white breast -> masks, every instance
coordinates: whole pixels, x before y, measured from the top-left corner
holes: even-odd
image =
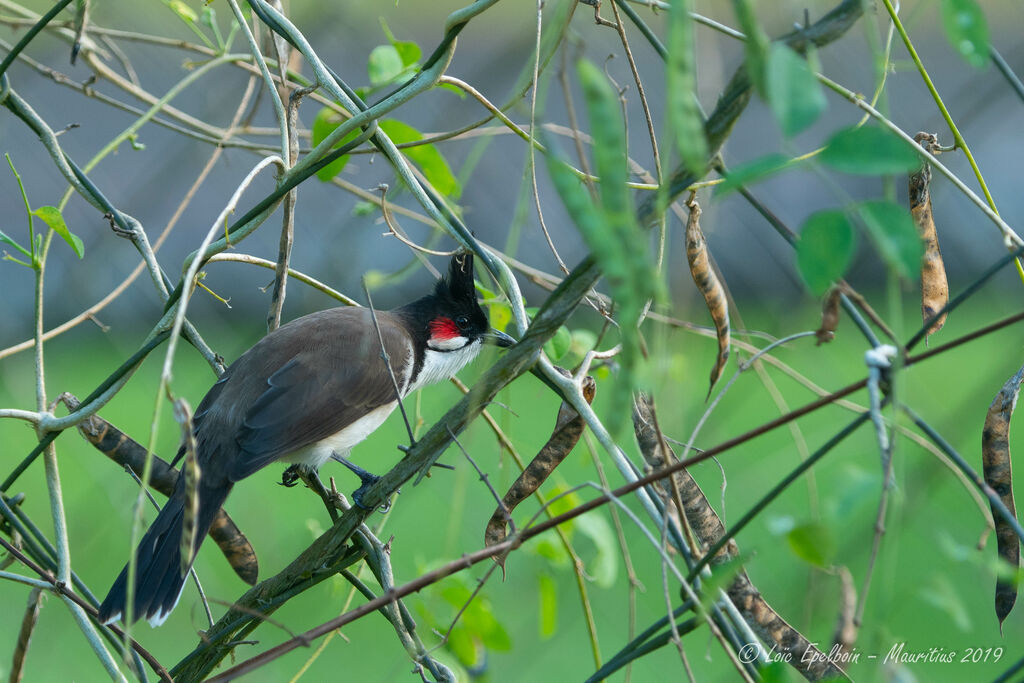
[[[296,451],[283,458],[284,461],[299,464],[305,464],[317,469],[330,458],[333,452],[345,458],[353,447],[364,440],[380,426],[397,406],[397,402],[391,402],[370,412],[336,433]]]
[[[364,440],[380,426],[397,406],[396,401],[377,408],[338,432],[290,454],[282,459],[287,462],[308,465],[317,469],[335,453],[346,458],[350,450]],[[405,364],[405,371],[395,379],[403,390],[403,397],[423,386],[450,378],[478,355],[482,342],[477,340],[457,350],[443,352],[426,349],[422,367],[418,376],[411,386],[409,382],[413,364],[410,352]]]

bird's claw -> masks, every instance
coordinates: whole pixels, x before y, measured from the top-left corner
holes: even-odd
[[[299,465],[290,465],[282,474],[282,479],[278,484],[290,488],[296,486],[301,477],[299,473]]]

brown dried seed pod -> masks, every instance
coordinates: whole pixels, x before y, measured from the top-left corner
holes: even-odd
[[[710,375],[710,383],[708,396],[724,370],[730,351],[730,335],[728,307],[724,289],[710,263],[706,242],[699,225],[699,218],[702,212],[697,202],[691,199],[687,204],[690,211],[685,234],[687,257],[692,278],[704,299],[715,326],[718,342],[718,354]]]
[[[502,505],[496,508],[485,529],[485,546],[495,545],[504,541],[507,534],[508,515],[524,500],[535,492],[575,446],[581,437],[585,423],[583,419],[570,404],[563,402],[559,410],[555,427],[549,439],[512,485],[503,498]],[[591,376],[583,379],[583,395],[587,402],[591,403],[596,391],[596,384]],[[504,569],[504,558],[495,557],[495,561]]]
[[[1016,516],[1012,488],[1012,466],[1008,440],[1010,420],[1018,398],[1024,371],[1024,366],[1006,382],[991,404],[987,414],[982,436],[982,446],[983,472],[985,481],[998,495],[1009,512]],[[1020,541],[1012,527],[992,508],[999,557],[1016,569],[1020,563]],[[1000,626],[1011,611],[1017,598],[1017,586],[1012,582],[997,580],[995,594],[995,610]]]
[[[837,286],[833,286],[827,293],[822,305],[822,320],[820,328],[815,332],[818,345],[832,341],[835,335],[835,331],[838,325],[840,317],[840,299],[843,292],[841,288]]]
[[[933,218],[929,186],[931,178],[931,166],[924,162],[920,169],[909,176],[909,200],[912,216],[924,244],[921,271],[922,299],[922,318],[925,323],[947,304],[949,299],[948,283]],[[937,136],[931,133],[919,132],[913,139],[935,155],[939,147]],[[930,327],[928,334],[935,333],[943,327],[947,314],[942,314]]]

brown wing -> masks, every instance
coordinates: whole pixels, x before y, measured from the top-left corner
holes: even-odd
[[[397,400],[381,351],[381,345],[368,310],[340,307],[298,319],[266,337],[231,366],[228,379],[210,391],[219,393],[210,405],[201,404],[202,418],[196,430],[201,452],[210,453],[215,462],[207,463],[234,482],[291,453],[338,432],[371,410]],[[412,362],[411,344],[397,320],[387,312],[377,313],[386,352],[401,388],[408,364]]]

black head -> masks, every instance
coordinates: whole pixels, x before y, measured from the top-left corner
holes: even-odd
[[[509,347],[515,341],[506,335],[490,329],[486,314],[478,302],[474,284],[473,255],[467,252],[454,255],[450,262],[447,275],[437,282],[433,293],[401,308],[412,324],[412,332],[428,349],[440,352],[458,351],[478,341],[490,342]]]

